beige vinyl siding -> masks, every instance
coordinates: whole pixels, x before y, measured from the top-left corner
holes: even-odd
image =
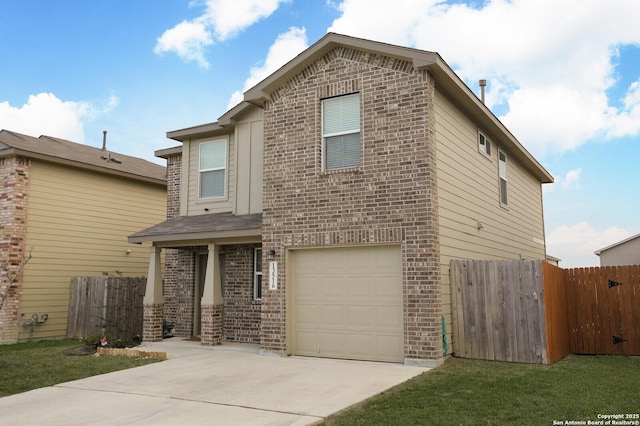
[[[75,276],[100,276],[104,273],[116,274],[117,270],[125,276],[146,276],[148,271],[149,247],[126,243],[128,235],[164,220],[166,215],[166,187],[78,169],[32,160],[28,206],[26,251],[32,250],[33,257],[24,270],[23,296],[20,313],[19,340],[30,339],[30,329],[22,327],[22,323],[33,314],[41,315],[47,313],[49,317],[46,323],[35,327],[34,338],[64,337],[66,334],[70,279]]]
[[[493,144],[490,158],[478,151],[477,126],[440,92],[436,91],[435,113],[436,121],[438,201],[443,308],[448,330],[452,329],[452,314],[449,268],[450,260],[457,258],[480,259],[507,259],[512,258],[545,259],[545,246],[539,242],[544,239],[541,184],[529,173],[505,150],[507,156],[508,208],[501,206],[498,169],[498,150],[503,149],[494,135],[487,134]],[[483,227],[478,230],[478,221]],[[451,332],[448,337],[451,344]]]
[[[189,144],[187,162],[188,160],[187,173],[188,177],[187,194],[187,208],[186,215],[197,215],[210,213],[231,212],[235,204],[235,187],[234,183],[236,178],[235,168],[236,148],[234,134],[232,134],[194,140],[189,142],[184,142]],[[219,198],[199,200],[199,145],[202,143],[216,140],[225,139],[228,141],[227,152],[227,165],[225,185],[226,185],[226,196]]]
[[[262,110],[257,108],[236,124],[235,131],[237,154],[235,166],[237,179],[236,184],[236,201],[235,214],[247,214],[260,213],[262,209],[263,133]]]

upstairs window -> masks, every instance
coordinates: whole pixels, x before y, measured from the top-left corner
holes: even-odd
[[[360,95],[356,93],[322,100],[322,106],[323,170],[333,170],[355,168],[360,166],[361,149],[360,138]]]
[[[485,155],[489,157],[491,157],[491,142],[482,132],[478,132],[478,137],[479,151]]]
[[[500,200],[501,204],[506,205],[508,204],[507,185],[507,158],[505,153],[500,150],[498,154],[499,160],[499,170],[500,192]]]
[[[225,194],[225,190],[227,154],[227,141],[223,139],[214,141],[202,143],[200,144],[199,161],[199,198],[208,198],[223,197]]]

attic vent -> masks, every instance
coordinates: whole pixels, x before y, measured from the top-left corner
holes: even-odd
[[[100,157],[101,159],[109,162],[117,164],[121,164],[123,162],[114,157],[113,158],[111,154],[109,151],[108,156],[104,155]],[[107,131],[105,129],[103,132],[103,142],[102,151],[107,151],[106,144],[107,135]]]

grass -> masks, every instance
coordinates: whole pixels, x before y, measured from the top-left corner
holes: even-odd
[[[640,413],[640,357],[610,356],[580,356],[572,355],[549,366],[451,358],[443,366],[425,373],[380,395],[327,419],[324,425],[553,425],[554,420],[565,424],[565,420],[598,421],[597,414],[629,414]]]
[[[144,365],[159,361],[156,359],[137,358],[120,356],[103,356],[97,357],[93,355],[77,356],[65,355],[73,349],[83,345],[80,340],[61,340],[43,341],[5,345],[0,345],[0,397],[14,394],[69,381]]]

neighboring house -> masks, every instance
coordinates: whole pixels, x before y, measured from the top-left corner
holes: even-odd
[[[640,265],[640,234],[635,235],[593,252],[600,257],[600,266]]]
[[[560,261],[562,260],[558,258],[547,254],[546,258],[546,262],[558,267],[561,265],[559,265]]]
[[[129,276],[142,276],[147,274],[148,249],[127,244],[127,236],[136,230],[162,220],[166,214],[166,168],[148,161],[48,136],[32,137],[2,129],[0,136],[0,297],[0,343],[11,343],[33,339],[66,337],[71,277],[76,276],[101,276],[105,273]],[[36,314],[41,321],[45,313],[47,320],[30,327],[25,325]],[[21,266],[32,255],[22,271]],[[16,286],[8,288],[13,279]]]
[[[553,181],[551,175],[541,166],[437,54],[330,33],[244,94],[244,101],[214,122],[167,133],[169,138],[182,142],[181,146],[156,152],[168,165],[168,221],[130,235],[130,243],[152,242],[146,298],[144,340],[162,339],[162,318],[174,323],[178,336],[200,336],[203,346],[234,341],[259,344],[262,352],[435,365],[443,360],[443,315],[450,331],[453,311],[449,274],[450,259],[546,259],[541,184]],[[165,284],[163,288],[159,266],[160,250],[166,250]]]

